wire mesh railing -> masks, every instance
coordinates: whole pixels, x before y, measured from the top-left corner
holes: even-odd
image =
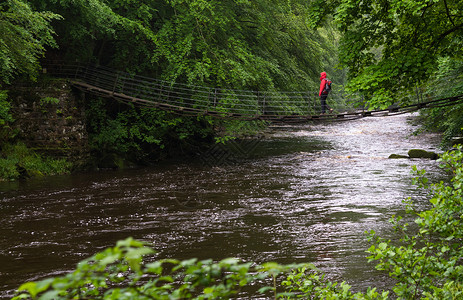
[[[302,91],[290,91],[286,92],[276,91],[260,91],[214,88],[168,82],[143,76],[130,74],[104,67],[46,63],[47,72],[55,76],[68,78],[84,84],[95,93],[110,95],[121,100],[136,102],[143,105],[159,106],[165,104],[172,108],[194,112],[212,112],[245,116],[268,115],[278,116],[297,115],[314,115],[320,113],[320,104],[318,92]],[[338,111],[347,111],[353,109],[353,104],[359,100],[354,98],[332,92],[329,97],[330,105]]]
[[[169,82],[115,70],[106,67],[85,65],[74,65],[54,63],[46,63],[47,73],[57,76],[71,79],[76,86],[92,93],[143,106],[148,106],[190,115],[205,114],[221,117],[234,117],[252,119],[302,121],[310,119],[340,119],[344,120],[367,116],[376,116],[409,112],[426,107],[448,106],[463,100],[462,95],[439,98],[434,89],[424,91],[422,87],[417,87],[415,95],[412,90],[397,97],[396,104],[387,109],[370,111],[366,111],[362,106],[363,100],[360,95],[349,95],[335,91],[331,92],[328,98],[328,103],[335,110],[333,114],[320,116],[321,107],[318,92],[310,91],[257,91],[207,87]]]

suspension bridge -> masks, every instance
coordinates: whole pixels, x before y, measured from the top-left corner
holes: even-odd
[[[318,92],[299,91],[281,92],[222,89],[168,82],[138,75],[134,75],[104,67],[75,65],[47,64],[45,71],[54,76],[69,79],[72,85],[86,93],[109,98],[139,106],[156,108],[178,114],[191,116],[200,115],[221,118],[233,118],[245,120],[263,120],[275,122],[297,123],[315,121],[346,121],[366,117],[395,115],[412,112],[424,108],[449,106],[463,101],[463,95],[422,101],[404,105],[393,105],[387,109],[377,110],[368,110],[354,107],[362,100],[334,93],[329,94],[328,101],[335,112],[327,114],[320,114],[320,104]]]

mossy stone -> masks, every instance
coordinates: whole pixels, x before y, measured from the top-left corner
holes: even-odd
[[[410,151],[409,149],[408,156],[411,158],[419,158],[430,159],[434,160],[438,158],[438,156],[436,153],[420,149],[411,149]]]
[[[403,155],[396,154],[392,154],[387,158],[392,159],[407,159],[410,157]]]

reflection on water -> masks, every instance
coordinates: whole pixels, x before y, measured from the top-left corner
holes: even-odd
[[[364,232],[372,229],[385,236],[393,235],[387,220],[394,214],[403,211],[402,200],[410,195],[425,205],[425,194],[411,185],[411,165],[426,169],[436,180],[443,176],[435,161],[419,160],[387,160],[390,153],[405,154],[412,148],[434,149],[438,142],[433,135],[413,136],[414,127],[407,123],[408,115],[387,118],[371,118],[336,124],[274,127],[246,153],[246,158],[233,163],[210,165],[201,161],[171,164],[148,169],[53,177],[21,182],[0,184],[0,296],[7,297],[22,282],[61,274],[74,268],[77,262],[104,248],[114,245],[116,241],[129,236],[152,243],[159,252],[159,257],[220,259],[232,256],[257,262],[276,261],[281,263],[311,262],[324,271],[334,280],[345,280],[359,290],[371,285],[387,288],[388,283],[383,275],[374,271],[374,265],[366,263],[365,251],[368,247]]]

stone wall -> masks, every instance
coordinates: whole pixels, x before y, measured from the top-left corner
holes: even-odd
[[[14,127],[18,130],[19,134],[18,138],[23,141],[29,147],[39,152],[49,156],[60,157],[66,157],[74,161],[81,160],[85,160],[89,155],[88,138],[85,124],[84,95],[80,96],[77,92],[73,90],[69,83],[63,80],[53,80],[45,83],[41,83],[33,87],[30,86],[16,87],[9,92],[10,97],[13,101],[12,113],[15,119]]]

